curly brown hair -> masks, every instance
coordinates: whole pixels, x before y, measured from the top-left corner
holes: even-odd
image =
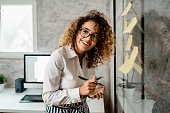
[[[87,51],[88,57],[88,61],[87,68],[96,67],[100,64],[102,64],[106,61],[108,64],[110,61],[110,57],[113,53],[113,50],[115,45],[114,34],[113,34],[111,26],[108,23],[106,16],[102,13],[96,10],[91,10],[86,16],[82,16],[77,19],[73,20],[69,27],[66,30],[61,36],[60,43],[60,47],[62,47],[71,43],[72,47],[73,50],[74,48],[74,46],[78,32],[83,24],[89,20],[91,20],[98,24],[99,24],[99,29],[100,39],[96,44],[96,46],[91,49],[92,50]]]

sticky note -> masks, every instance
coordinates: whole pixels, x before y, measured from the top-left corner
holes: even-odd
[[[133,65],[131,62],[128,61],[124,63],[119,69],[119,71],[120,71],[125,74],[126,74],[132,69]]]
[[[134,27],[137,23],[137,17],[136,17],[132,18],[132,19],[130,23],[125,30],[123,34],[128,33],[130,33]]]
[[[126,53],[125,59],[125,63],[129,58],[129,54],[127,53]]]
[[[105,91],[104,90],[104,88],[102,87],[98,89],[94,89],[96,90],[92,92],[88,95],[91,97],[93,97],[96,93],[101,92]]]
[[[138,47],[134,46],[134,47],[129,59],[118,69],[125,74],[126,74],[132,69],[133,65],[138,53]]]
[[[134,46],[133,50],[129,59],[131,63],[132,62],[133,62],[133,64],[138,54],[138,47]]]
[[[128,25],[128,21],[126,19],[124,26],[123,34],[125,34],[125,30],[126,30]]]
[[[133,41],[132,36],[131,34],[128,39],[127,46],[126,44],[126,49],[124,50],[130,50],[132,43],[132,39]]]
[[[138,66],[135,62],[133,66],[137,72],[141,75],[142,73],[142,69],[139,65]]]
[[[123,12],[121,16],[123,16],[127,15],[127,14],[132,6],[132,2],[133,3],[131,0],[128,4],[128,5],[124,11]]]
[[[142,65],[143,63],[143,62],[140,56],[139,57],[139,53],[137,56],[138,60]],[[134,44],[132,42],[132,47],[134,47]]]

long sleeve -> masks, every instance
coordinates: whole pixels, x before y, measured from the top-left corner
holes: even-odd
[[[52,91],[44,93],[43,96],[44,102],[48,105],[54,105],[56,106],[65,104],[69,104],[78,102],[82,102],[81,101],[79,94],[79,88],[73,88],[75,89],[70,89],[62,90]]]
[[[62,52],[63,51],[55,50],[51,55],[51,57],[46,67],[44,78],[43,87],[43,92],[42,96],[44,101],[47,105],[54,105],[56,106],[65,104],[69,104],[79,102],[81,102],[81,99],[79,93],[79,87],[72,88],[66,89],[62,89],[60,88],[61,84],[61,80],[63,76],[63,71],[66,66],[64,65],[66,64],[64,60],[64,58],[60,52]]]

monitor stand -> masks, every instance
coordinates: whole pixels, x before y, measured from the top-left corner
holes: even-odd
[[[42,95],[25,95],[20,101],[20,103],[24,103],[37,102],[43,102]]]

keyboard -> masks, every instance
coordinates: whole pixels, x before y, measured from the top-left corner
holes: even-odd
[[[37,102],[43,102],[42,95],[25,95],[20,101],[20,103],[24,103]]]

